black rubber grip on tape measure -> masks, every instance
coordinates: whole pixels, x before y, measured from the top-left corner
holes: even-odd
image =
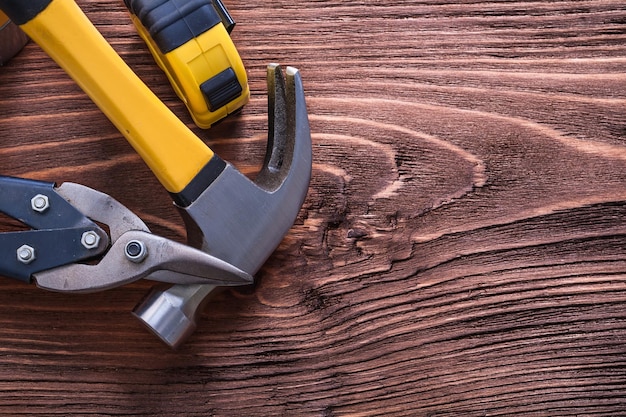
[[[126,6],[142,23],[163,54],[167,53],[192,40],[221,22],[221,18],[210,0],[125,0]]]
[[[0,8],[15,24],[20,25],[24,24],[31,20],[41,12],[50,4],[52,0],[0,0]]]

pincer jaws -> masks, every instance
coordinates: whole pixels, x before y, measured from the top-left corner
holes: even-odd
[[[312,165],[312,146],[303,86],[299,71],[287,66],[285,77],[279,65],[273,64],[267,68],[268,98],[268,141],[263,166],[253,182],[228,163],[222,162],[225,166],[220,173],[192,203],[178,207],[187,226],[188,238],[190,244],[252,275],[256,273],[280,243],[293,224],[305,199],[310,181]],[[174,285],[168,289],[156,288],[134,309],[134,315],[167,344],[175,348],[184,342],[196,329],[196,317],[201,312],[207,297],[214,287],[210,285]]]
[[[244,285],[252,283],[252,276],[223,261],[201,251],[145,231],[132,230],[124,233],[116,240],[107,253],[97,265],[75,263],[32,274],[39,288],[54,291],[85,293],[105,290],[127,284],[143,278],[164,282],[182,284],[202,284],[226,286],[235,285]]]

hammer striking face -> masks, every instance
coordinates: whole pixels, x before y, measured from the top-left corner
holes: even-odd
[[[306,196],[310,180],[312,160],[310,131],[302,83],[299,72],[295,68],[287,67],[285,80],[279,65],[270,65],[267,71],[269,128],[267,150],[263,166],[255,182],[251,181],[232,166],[215,156],[199,175],[204,176],[196,181],[207,183],[206,187],[200,187],[201,193],[194,198],[191,194],[175,197],[186,224],[190,244],[251,274],[256,273],[279,244],[292,225]],[[177,347],[194,331],[196,316],[201,309],[204,300],[214,287],[209,285],[176,285],[167,290],[155,289],[135,310],[134,314],[171,347]]]

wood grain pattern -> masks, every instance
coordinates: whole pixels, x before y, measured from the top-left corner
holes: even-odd
[[[249,72],[252,100],[242,113],[207,131],[194,130],[221,155],[252,177],[260,165],[265,145],[266,114],[265,67],[271,61],[300,68],[305,83],[314,145],[314,171],[309,195],[293,228],[259,274],[256,286],[223,291],[209,305],[192,340],[173,353],[140,327],[129,312],[152,284],[142,282],[102,293],[82,296],[50,293],[6,279],[0,280],[0,414],[4,415],[337,416],[520,416],[626,416],[626,54],[626,8],[622,0],[556,1],[281,1],[246,2],[231,0],[227,5],[238,23],[233,35]],[[60,182],[73,180],[109,193],[145,219],[153,231],[184,242],[185,230],[167,195],[133,151],[83,93],[32,43],[0,72],[0,173]],[[126,61],[186,124],[192,122],[132,27],[121,1],[79,0],[79,4]]]

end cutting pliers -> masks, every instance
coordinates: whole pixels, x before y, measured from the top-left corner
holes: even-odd
[[[27,282],[35,281],[38,286],[47,290],[65,292],[94,292],[119,286],[144,278],[157,281],[182,284],[243,285],[254,282],[251,275],[230,264],[199,250],[153,234],[139,217],[108,195],[85,186],[67,182],[57,187],[54,183],[0,176],[0,211],[28,226],[30,230],[0,233],[0,274]]]

